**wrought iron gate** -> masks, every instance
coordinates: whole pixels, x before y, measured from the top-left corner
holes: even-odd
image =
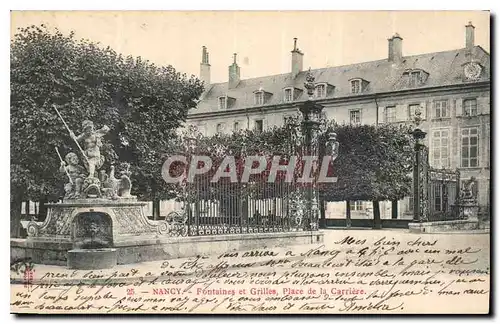
[[[440,169],[430,168],[428,148],[423,145],[420,147],[419,172],[419,193],[420,213],[419,221],[426,221],[451,220],[463,218],[463,214],[460,209],[460,173],[458,170]]]
[[[168,214],[166,220],[168,227],[168,234],[172,236],[190,236],[236,234],[275,232],[304,231],[318,231],[319,213],[318,195],[311,185],[284,181],[285,176],[283,173],[280,181],[269,182],[261,179],[261,175],[250,176],[250,182],[231,182],[228,178],[213,182],[210,174],[195,175],[194,181],[184,181],[180,186],[177,198],[182,204],[182,209]],[[302,155],[304,149],[303,138],[290,131],[290,143],[295,142],[297,147],[290,147],[289,155],[295,154]],[[199,155],[196,140],[186,150],[188,155]],[[221,155],[235,155],[239,159],[245,159],[245,152],[225,152]],[[308,143],[308,152],[317,147]],[[281,177],[279,170],[277,178]]]
[[[169,234],[173,236],[189,236],[235,234],[297,231],[307,230],[306,222],[303,216],[303,207],[296,204],[297,200],[294,196],[294,184],[282,183],[250,183],[246,184],[234,183],[218,183],[208,187],[199,182],[190,184],[186,184],[182,210],[173,212],[168,215],[166,220],[170,227]]]
[[[440,170],[431,168],[429,172],[430,173],[429,194],[429,202],[430,208],[429,219],[430,221],[439,220],[448,220],[459,219],[461,214],[458,207],[460,184],[460,173],[457,169],[456,171],[443,169]]]

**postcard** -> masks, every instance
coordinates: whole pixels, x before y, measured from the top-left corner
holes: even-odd
[[[11,11],[10,106],[11,143],[10,308],[13,314],[379,314],[488,314],[490,310],[490,220],[491,216],[490,149],[490,13],[484,11],[95,11]]]

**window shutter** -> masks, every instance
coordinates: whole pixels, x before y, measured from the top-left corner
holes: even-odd
[[[406,105],[397,105],[396,108],[396,121],[408,121],[408,106]]]
[[[490,98],[488,97],[478,97],[477,100],[477,113],[480,114],[490,114]]]
[[[456,101],[455,99],[456,105],[456,116],[462,116],[463,114],[463,100],[461,99],[457,99]]]
[[[378,123],[381,124],[382,124],[387,122],[385,116],[386,108],[384,107],[379,107],[378,110]]]

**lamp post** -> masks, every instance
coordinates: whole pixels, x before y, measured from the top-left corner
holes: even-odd
[[[414,119],[416,127],[411,133],[411,134],[415,140],[415,147],[414,145],[415,156],[413,168],[413,222],[421,222],[422,220],[421,214],[420,187],[422,185],[427,185],[424,183],[419,183],[424,179],[420,179],[420,173],[425,170],[421,170],[421,163],[424,162],[422,158],[422,150],[424,147],[423,140],[427,134],[418,127],[422,121],[420,109],[416,109]]]
[[[307,91],[308,99],[298,107],[302,115],[302,131],[304,135],[304,143],[303,156],[308,156],[315,159],[319,157],[318,134],[320,123],[321,114],[323,106],[315,102],[314,99],[315,79],[309,69],[306,76],[306,81],[303,85]],[[319,210],[318,206],[319,196],[315,179],[311,184],[306,186],[305,194],[306,198],[307,221],[309,221],[309,229],[314,230],[318,228],[318,214]],[[316,161],[316,167],[312,166],[315,173],[316,172],[319,161]]]

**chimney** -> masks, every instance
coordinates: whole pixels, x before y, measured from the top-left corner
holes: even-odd
[[[233,61],[232,65],[229,66],[229,80],[228,84],[230,89],[235,88],[238,84],[240,80],[240,69],[236,62],[236,58],[237,54],[235,52],[233,55]]]
[[[470,21],[469,21],[468,25],[464,26],[466,27],[466,48],[468,49],[472,49],[474,46],[474,32],[475,28]]]
[[[402,38],[396,33],[392,38],[388,39],[388,60],[389,62],[400,63],[402,59]]]
[[[292,51],[291,50],[292,56],[292,67],[291,65],[292,78],[295,78],[303,69],[303,55],[304,55],[297,47],[297,38],[294,38],[294,47]]]
[[[206,47],[204,45],[202,48],[202,60],[200,64],[200,78],[204,83],[206,88],[210,83],[210,69],[209,58],[209,54]]]

